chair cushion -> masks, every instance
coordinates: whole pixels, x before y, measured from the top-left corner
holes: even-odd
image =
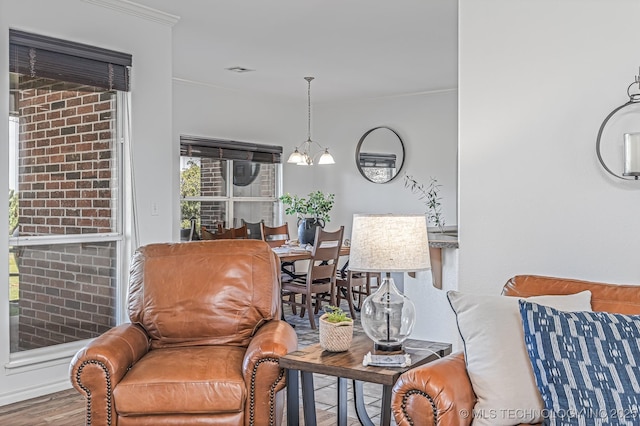
[[[204,346],[200,347],[170,348],[152,350],[137,362],[114,389],[114,398],[116,410],[120,416],[154,414],[239,412],[243,410],[247,395],[246,386],[242,374],[242,364],[245,352],[244,348],[225,346]]]
[[[537,384],[542,396],[549,424],[561,424],[567,426],[610,424],[638,425],[640,420],[640,368],[637,363],[640,358],[640,317],[600,312],[563,312],[533,303],[520,301],[520,311],[523,322],[525,341]]]
[[[509,425],[541,422],[543,403],[537,388],[524,343],[524,338],[517,297],[482,295],[450,291],[446,294],[455,313],[460,334],[463,340],[467,369],[477,400],[474,410],[474,426],[484,425],[488,426]],[[551,296],[539,296],[526,299],[568,310],[590,310],[590,292],[586,291],[573,295]]]

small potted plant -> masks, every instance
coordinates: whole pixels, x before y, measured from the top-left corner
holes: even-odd
[[[341,308],[334,306],[324,306],[325,313],[319,318],[319,334],[320,344],[323,349],[332,352],[341,352],[346,351],[350,348],[353,335],[353,319],[349,318],[345,312]]]
[[[313,244],[317,226],[324,228],[325,224],[330,221],[329,213],[333,207],[335,194],[325,194],[319,190],[308,194],[308,199],[287,193],[283,195],[279,198],[286,207],[284,212],[289,215],[296,215],[298,219],[298,239],[302,245],[309,244]]]

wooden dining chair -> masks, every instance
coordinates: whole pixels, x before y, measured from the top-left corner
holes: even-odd
[[[289,235],[288,224],[286,223],[280,226],[274,227],[267,226],[262,221],[260,224],[260,229],[261,239],[269,244],[272,248],[281,246],[287,242],[290,238]]]
[[[371,294],[372,280],[375,279],[378,286],[381,278],[381,273],[358,272],[347,270],[337,274],[335,290],[336,296],[336,306],[340,306],[342,299],[347,301],[352,318],[355,318],[356,311],[359,311],[365,298]]]
[[[335,286],[338,261],[344,233],[344,225],[338,231],[329,232],[320,227],[316,228],[315,240],[308,266],[307,272],[304,276],[296,278],[290,282],[282,282],[282,303],[290,305],[294,314],[296,306],[301,308],[300,316],[303,317],[307,311],[312,329],[316,329],[314,314],[319,312],[324,295],[329,295],[329,303],[335,306]],[[300,294],[301,301],[296,300]]]
[[[248,234],[246,224],[238,228],[225,229],[220,225],[218,225],[218,229],[216,233],[212,233],[203,226],[201,228],[201,238],[204,240],[234,239],[248,239]]]
[[[288,224],[286,223],[281,226],[273,227],[268,226],[261,222],[260,225],[260,231],[261,239],[266,242],[273,248],[283,246],[290,238],[288,228]],[[285,261],[281,263],[281,269],[282,273],[281,278],[283,282],[291,280],[296,277],[295,266],[295,261]]]
[[[241,219],[241,224],[246,226],[247,228],[248,238],[251,239],[258,239],[258,240],[262,239],[261,230],[264,221],[255,222],[255,223],[245,221],[244,219]]]
[[[205,226],[201,226],[201,234],[200,236],[202,240],[213,240],[214,238],[214,233],[208,230]]]

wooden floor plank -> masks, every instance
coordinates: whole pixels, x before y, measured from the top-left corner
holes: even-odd
[[[42,426],[46,425],[65,426],[79,426],[85,424],[85,400],[74,388],[41,397],[0,407],[0,425],[13,426]],[[317,410],[317,426],[332,426],[336,424],[336,414],[325,410]],[[356,418],[348,418],[348,426],[356,426],[361,425]],[[300,414],[301,424],[304,424],[302,408]],[[286,412],[283,424],[286,424]]]
[[[85,424],[85,402],[83,397],[74,389],[67,390],[36,398],[0,407],[0,424],[10,426],[38,426],[45,425],[68,426],[77,426]]]

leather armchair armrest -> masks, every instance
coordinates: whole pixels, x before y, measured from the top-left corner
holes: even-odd
[[[466,366],[463,352],[458,352],[430,363],[410,370],[402,374],[394,386],[392,396],[392,408],[395,419],[399,426],[405,426],[415,424],[447,426],[469,426],[473,418],[472,413],[476,398],[466,371]]]
[[[103,424],[108,425],[115,424],[114,402],[112,396],[113,389],[133,364],[149,351],[149,338],[145,332],[140,326],[132,324],[123,324],[111,329],[94,340],[85,347],[76,353],[70,364],[70,376],[72,384],[79,392],[85,396],[87,403],[87,421],[91,420],[92,424]]]
[[[279,358],[290,352],[297,350],[298,341],[295,331],[290,324],[280,320],[272,320],[259,328],[248,346],[243,363],[243,374],[246,385],[250,392],[250,398],[246,406],[245,419],[253,419],[255,425],[272,425],[278,422],[276,410],[276,394],[285,387],[285,379],[284,370],[279,365]],[[257,418],[258,413],[269,413],[271,418]]]

